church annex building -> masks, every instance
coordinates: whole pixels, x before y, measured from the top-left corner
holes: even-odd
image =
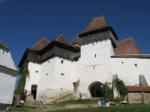
[[[3,110],[12,105],[13,99],[14,90],[15,86],[16,79],[16,75],[20,73],[18,72],[12,57],[10,50],[11,49],[7,46],[0,40],[0,80],[1,78],[0,83],[0,111]]]
[[[61,34],[60,34],[50,42],[45,36],[37,43],[32,47],[26,49],[21,60],[19,64],[20,70],[21,70],[26,62],[28,62],[28,68],[30,72],[30,76],[26,80],[25,88],[28,94],[33,94],[35,100],[41,101],[48,102],[52,99],[62,94],[73,93],[75,99],[79,98],[81,93],[83,99],[87,99],[91,97],[102,97],[101,87],[105,82],[112,83],[113,75],[117,75],[126,85],[139,85],[139,75],[144,75],[147,81],[150,82],[150,54],[143,54],[132,37],[117,43],[118,37],[112,27],[107,24],[105,20],[104,15],[93,19],[85,30],[74,38],[72,42],[70,42]]]

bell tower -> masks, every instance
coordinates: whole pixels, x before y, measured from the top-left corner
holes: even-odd
[[[78,35],[79,37],[79,43],[81,46],[81,58],[83,63],[88,66],[88,65],[99,64],[105,63],[105,62],[110,56],[114,54],[114,48],[117,47],[117,40],[118,38],[112,27],[108,25],[105,19],[104,15],[101,16],[96,18],[92,18],[92,20],[88,26],[83,32]]]

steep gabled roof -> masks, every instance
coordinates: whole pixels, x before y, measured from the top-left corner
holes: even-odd
[[[50,43],[47,39],[46,37],[43,37],[41,40],[32,47],[31,48],[31,49],[39,51],[49,44]]]
[[[82,33],[84,33],[96,30],[104,28],[109,26],[108,25],[105,20],[104,15],[101,16],[96,18],[93,18],[91,22],[88,26]]]
[[[141,50],[139,48],[133,38],[129,38],[120,42],[118,42],[117,46],[118,47],[114,49],[115,55],[119,55],[132,54],[142,54]]]
[[[66,45],[69,46],[73,47],[73,45],[61,34],[60,33],[57,37],[56,36],[52,42],[55,41]]]
[[[9,49],[0,39],[0,46],[9,50]]]
[[[128,92],[150,92],[150,86],[126,86]]]
[[[78,35],[73,39],[72,44],[74,45],[75,44],[79,44],[79,36]]]

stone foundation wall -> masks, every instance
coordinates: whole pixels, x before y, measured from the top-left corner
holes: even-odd
[[[143,93],[143,99],[142,97],[142,93],[138,92],[134,92],[136,93],[128,93],[128,100],[131,104],[134,103],[150,103],[150,93]]]

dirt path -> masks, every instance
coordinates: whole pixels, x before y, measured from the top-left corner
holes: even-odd
[[[39,112],[37,111],[41,112],[39,111],[43,112],[50,111],[58,110],[69,109],[82,108],[90,108],[97,107],[97,104],[74,104],[70,105],[61,106],[51,105],[39,105],[38,108],[36,108],[33,110],[29,112]]]

